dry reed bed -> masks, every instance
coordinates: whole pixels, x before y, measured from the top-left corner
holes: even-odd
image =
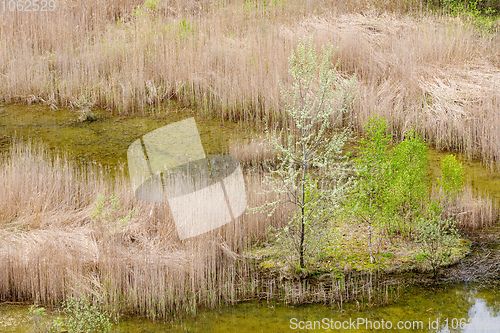
[[[40,147],[15,143],[9,151],[9,156],[1,156],[0,165],[0,300],[24,301],[56,306],[68,295],[87,296],[117,314],[140,314],[153,318],[195,313],[200,306],[211,308],[251,298],[278,299],[288,303],[320,302],[339,305],[353,299],[370,302],[386,302],[392,295],[388,291],[392,283],[374,280],[372,275],[313,283],[260,276],[258,270],[240,254],[248,244],[263,236],[270,224],[278,226],[286,219],[289,212],[280,207],[273,218],[257,213],[247,215],[213,233],[182,242],[178,241],[167,207],[161,204],[139,202],[134,198],[129,185],[123,177],[116,177],[116,183],[111,186],[108,177],[93,166],[77,167],[65,158],[51,156]],[[245,176],[249,205],[258,206],[274,198],[272,193],[260,194],[264,190],[261,175]],[[105,203],[99,214],[95,214],[98,202],[104,203],[113,193],[121,193],[117,200],[118,210]],[[119,223],[119,219],[127,215],[133,208],[136,212],[125,224]]]
[[[459,20],[435,16],[410,17],[376,12],[375,7],[401,11],[419,8],[420,1],[406,2],[355,1],[342,5],[335,1],[250,2],[246,1],[160,1],[157,10],[133,10],[143,2],[134,0],[102,2],[96,0],[83,3],[70,1],[57,2],[57,12],[44,14],[12,13],[5,14],[0,30],[0,99],[8,103],[18,100],[79,107],[108,107],[123,115],[143,112],[170,99],[199,108],[199,112],[212,114],[228,119],[240,119],[257,124],[264,118],[281,123],[282,111],[278,76],[286,86],[289,81],[286,59],[299,39],[312,35],[319,46],[329,43],[338,48],[338,59],[343,75],[356,74],[358,98],[348,124],[361,131],[361,124],[376,113],[387,118],[394,133],[402,136],[409,127],[416,127],[440,149],[457,149],[473,157],[481,157],[493,166],[500,162],[500,97],[500,44],[498,35],[482,35]]]
[[[95,166],[78,167],[63,157],[52,157],[40,147],[16,143],[0,162],[0,300],[37,301],[43,304],[56,305],[69,294],[90,296],[116,313],[132,313],[156,317],[195,312],[199,306],[214,307],[251,298],[277,298],[290,303],[319,302],[334,304],[356,299],[368,302],[384,302],[388,300],[392,283],[367,276],[349,280],[332,279],[313,283],[259,276],[252,263],[241,256],[246,246],[263,236],[269,225],[279,226],[290,213],[281,207],[271,220],[266,214],[249,214],[214,233],[189,241],[179,242],[166,205],[140,202],[135,199],[128,183],[122,176],[118,176],[112,186],[107,176]],[[493,211],[487,201],[481,202],[474,195],[465,193],[463,199],[470,203],[465,214],[472,214],[472,227],[482,227],[490,221]],[[249,205],[258,206],[274,198],[272,193],[260,195],[264,189],[260,173],[245,176]],[[119,192],[117,209],[111,204],[105,204],[100,214],[95,214],[98,201]],[[124,224],[118,220],[127,215],[133,208],[136,213]]]
[[[489,195],[482,194],[475,194],[470,186],[466,186],[465,188],[456,199],[449,203],[444,204],[446,207],[445,211],[451,216],[457,219],[459,228],[467,230],[478,230],[492,226],[497,222],[499,217],[498,204],[493,202]]]
[[[270,223],[278,224],[282,221],[265,219],[265,214],[252,214],[224,227],[218,232],[184,242],[179,242],[166,205],[145,203],[136,200],[123,177],[118,177],[114,186],[105,181],[106,175],[100,174],[96,167],[76,167],[64,158],[52,158],[40,148],[16,144],[0,164],[0,299],[25,301],[56,305],[69,294],[88,295],[116,312],[142,314],[152,317],[196,311],[198,306],[212,307],[233,302],[253,295],[256,284],[250,276],[250,266],[239,254],[249,241],[261,236]],[[270,197],[256,195],[262,183],[259,179],[247,177],[248,199],[250,205],[260,205]],[[103,199],[115,193],[119,193],[118,209]],[[137,212],[124,224],[118,220],[127,215],[133,208]],[[105,203],[99,214],[95,214],[98,200]]]

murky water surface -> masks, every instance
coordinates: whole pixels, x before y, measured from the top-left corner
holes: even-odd
[[[55,110],[41,105],[26,106],[22,105],[0,106],[0,152],[7,150],[14,139],[42,141],[48,149],[66,153],[75,160],[84,162],[95,161],[106,166],[113,167],[126,164],[127,150],[130,144],[145,134],[165,125],[193,116],[187,109],[180,110],[176,109],[165,110],[149,116],[128,118],[124,119],[117,117],[97,117],[96,121],[88,122],[78,121],[79,115],[76,110],[60,109]],[[231,140],[240,140],[250,136],[251,132],[242,125],[205,119],[194,115],[206,155],[213,155],[225,153]]]
[[[390,305],[366,309],[360,311],[352,304],[342,310],[318,305],[293,307],[263,302],[248,302],[219,310],[201,311],[195,318],[164,324],[138,318],[124,319],[113,328],[113,332],[128,333],[179,332],[236,332],[240,333],[261,332],[388,332],[431,332],[435,333],[458,332],[468,333],[477,332],[500,332],[500,297],[495,287],[481,287],[477,285],[463,284],[437,288],[427,287],[413,287],[403,294],[398,301]],[[10,333],[33,332],[33,325],[26,306],[0,305],[0,332]]]
[[[247,302],[231,307],[214,310],[200,311],[196,317],[170,323],[160,323],[138,318],[124,318],[113,328],[114,332],[144,333],[149,332],[277,332],[291,331],[310,332],[316,331],[335,332],[434,332],[438,333],[457,332],[500,332],[500,295],[498,285],[493,283],[488,285],[462,284],[436,288],[414,286],[402,294],[398,300],[389,305],[360,310],[353,303],[341,310],[319,305],[295,307],[263,302]],[[78,114],[71,110],[52,110],[43,106],[0,106],[0,152],[7,151],[14,138],[41,140],[49,149],[64,152],[78,161],[95,161],[111,167],[126,165],[126,150],[134,140],[155,129],[190,116],[186,111],[180,112],[168,111],[154,116],[125,119],[115,118],[102,118],[92,122],[77,122]],[[252,132],[240,125],[196,118],[206,155],[224,153],[230,140],[240,140],[250,137]],[[500,202],[500,174],[489,171],[478,162],[463,160],[468,180],[477,191],[490,195],[495,201]],[[34,332],[34,327],[26,305],[5,305],[0,305],[0,333]],[[439,162],[444,155],[431,150],[429,154],[432,173],[437,176]],[[46,320],[54,320],[55,314],[49,314]],[[498,228],[493,229],[500,235]]]

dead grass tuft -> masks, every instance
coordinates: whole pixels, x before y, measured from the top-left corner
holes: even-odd
[[[488,194],[475,194],[470,185],[462,190],[456,198],[448,201],[444,200],[445,196],[437,190],[435,188],[433,195],[436,199],[440,200],[446,214],[458,221],[458,227],[464,230],[477,230],[489,227],[493,225],[498,221],[499,213],[498,208]]]

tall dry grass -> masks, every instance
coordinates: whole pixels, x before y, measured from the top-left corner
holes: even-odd
[[[435,200],[444,208],[444,213],[457,221],[457,226],[463,230],[478,230],[492,226],[498,221],[499,217],[498,202],[496,202],[486,193],[475,193],[470,185],[466,185],[455,197],[448,199],[441,189],[433,188],[431,196]]]
[[[179,241],[167,205],[159,203],[147,203],[136,200],[126,179],[122,176],[116,176],[114,182],[95,165],[77,167],[64,158],[51,156],[38,146],[15,143],[7,156],[0,156],[0,301],[13,300],[56,306],[69,295],[86,296],[116,315],[139,314],[154,318],[169,318],[180,315],[196,313],[200,307],[212,308],[249,299],[280,299],[288,303],[324,302],[332,305],[354,300],[371,303],[386,302],[393,297],[392,282],[379,279],[372,275],[315,281],[296,281],[261,275],[242,254],[245,247],[256,242],[263,236],[270,225],[277,226],[286,221],[289,211],[280,206],[272,219],[264,213],[249,214],[213,232],[185,241]],[[245,176],[249,206],[260,206],[274,197],[273,193],[260,194],[264,189],[260,173]]]
[[[263,235],[270,223],[281,223],[279,219],[269,220],[265,214],[249,214],[211,233],[186,241],[179,241],[167,205],[158,203],[147,203],[136,200],[126,179],[119,175],[110,186],[110,177],[100,172],[98,166],[76,167],[65,158],[49,156],[41,147],[15,144],[9,152],[9,157],[3,157],[0,163],[0,300],[36,301],[46,304],[56,305],[69,294],[90,296],[116,313],[133,313],[156,317],[165,317],[172,314],[193,313],[201,306],[212,307],[231,303],[256,295],[257,277],[252,277],[251,265],[241,254],[248,243]],[[260,205],[271,198],[257,194],[263,183],[258,178],[246,177],[249,205]],[[115,203],[109,199],[119,193]]]
[[[154,10],[136,0],[102,2],[96,0],[83,2],[57,1],[57,10],[52,13],[4,13],[0,27],[0,100],[6,103],[17,101],[42,102],[55,106],[79,106],[108,108],[122,115],[144,112],[169,100],[195,107],[202,113],[258,124],[264,119],[280,122],[283,116],[278,77],[285,85],[289,83],[287,58],[299,39],[313,35],[318,46],[330,43],[338,48],[337,58],[343,75],[355,75],[358,79],[358,97],[349,124],[361,131],[361,124],[376,113],[387,118],[394,133],[399,135],[414,126],[440,149],[457,149],[472,157],[478,157],[498,167],[500,159],[499,110],[500,62],[500,35],[482,33],[457,18],[425,14],[425,9],[432,1],[380,1],[370,0],[348,1],[319,0],[297,1],[193,1],[162,0]],[[410,12],[417,15],[409,16],[400,14]]]

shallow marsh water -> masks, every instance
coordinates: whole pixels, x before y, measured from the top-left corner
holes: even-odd
[[[200,311],[195,318],[178,320],[173,323],[156,323],[142,318],[122,319],[119,325],[114,325],[113,332],[126,333],[193,332],[212,332],[216,333],[229,332],[249,333],[254,332],[372,332],[430,332],[435,333],[458,332],[468,333],[477,332],[500,332],[500,296],[494,287],[483,287],[472,284],[459,284],[439,288],[427,287],[412,287],[403,294],[398,301],[389,305],[358,310],[354,304],[350,304],[341,310],[320,305],[313,305],[294,307],[264,302],[247,302],[218,310]],[[0,332],[10,333],[33,332],[27,306],[0,305]],[[346,322],[353,322],[357,324],[349,324],[350,329],[337,329]],[[306,329],[309,321],[313,326],[315,321],[321,322],[313,329]],[[398,325],[403,328],[398,330]]]
[[[442,287],[414,286],[405,291],[398,300],[389,305],[360,310],[352,303],[341,310],[319,305],[293,307],[263,302],[247,302],[231,307],[214,310],[201,310],[196,317],[165,324],[138,318],[122,319],[119,325],[114,328],[115,332],[245,332],[317,331],[342,332],[382,332],[386,331],[405,332],[500,332],[500,293],[497,285],[493,284],[486,286],[462,283]],[[78,114],[72,110],[55,110],[39,105],[27,106],[15,105],[0,107],[0,152],[7,150],[14,138],[41,140],[49,149],[67,153],[69,157],[82,162],[95,161],[111,167],[126,165],[126,152],[129,145],[139,137],[157,128],[190,116],[185,110],[177,112],[171,111],[152,116],[123,119],[115,117],[102,118],[92,122],[77,122]],[[197,123],[205,150],[207,154],[219,154],[226,151],[230,140],[247,139],[252,133],[241,125],[197,118]],[[468,180],[477,191],[487,194],[496,201],[500,203],[500,174],[492,172],[482,166],[480,162],[463,160]],[[5,305],[0,305],[0,332],[33,332],[27,305]],[[381,323],[381,319],[392,322],[394,329],[368,329],[363,325],[350,329],[335,329],[335,324],[357,319]],[[439,162],[446,154],[430,150],[429,155],[432,175],[437,176]],[[322,328],[331,328],[330,330],[298,329],[292,327],[306,326],[308,321],[322,321],[324,317],[329,326],[322,322]],[[412,329],[396,329],[397,321],[421,321],[423,326]],[[498,227],[492,229],[499,236],[500,232]]]
[[[10,105],[0,107],[0,152],[7,151],[13,140],[18,139],[25,141],[30,140],[41,141],[48,149],[68,154],[70,158],[83,163],[93,161],[112,168],[118,166],[126,164],[126,158],[127,150],[130,144],[145,134],[165,125],[190,117],[195,117],[203,146],[207,155],[213,155],[225,153],[231,140],[241,140],[251,135],[250,131],[246,130],[243,125],[227,122],[221,122],[192,115],[188,109],[167,109],[147,116],[127,118],[113,117],[97,117],[95,121],[78,121],[79,115],[77,111],[66,109],[54,109],[41,105]]]

